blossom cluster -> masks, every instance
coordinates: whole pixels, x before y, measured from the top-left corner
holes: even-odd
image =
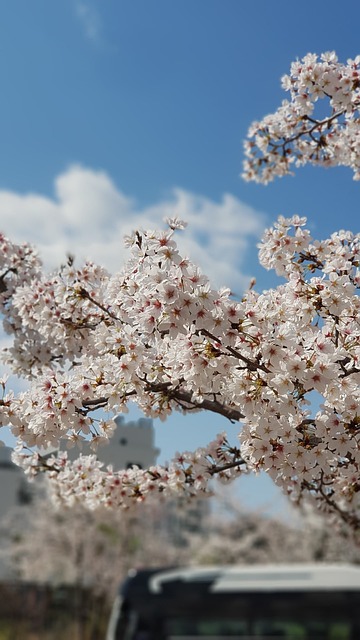
[[[342,231],[325,240],[312,240],[302,217],[282,218],[265,233],[259,252],[261,264],[285,279],[278,287],[259,293],[251,288],[241,300],[235,300],[228,289],[215,290],[194,263],[180,254],[174,239],[177,224],[164,231],[137,231],[125,240],[131,255],[123,270],[113,276],[90,262],[79,268],[69,263],[53,274],[44,275],[30,266],[15,290],[8,289],[6,320],[12,327],[14,346],[5,352],[5,359],[15,372],[29,378],[30,388],[15,397],[3,387],[1,424],[9,424],[20,441],[14,458],[31,474],[46,471],[55,497],[63,502],[84,501],[89,505],[128,506],[155,493],[207,493],[209,480],[219,474],[225,481],[237,476],[241,470],[266,470],[294,501],[311,500],[352,526],[359,523],[360,495],[359,462],[360,419],[359,409],[360,351],[359,335],[360,235]],[[132,401],[149,417],[164,419],[174,410],[189,414],[202,410],[214,412],[234,423],[241,423],[239,448],[232,447],[223,435],[198,452],[180,454],[169,466],[121,471],[102,468],[95,455],[72,462],[63,454],[47,458],[37,451],[58,448],[60,440],[73,444],[90,439],[92,447],[112,436],[115,416],[125,411]],[[21,249],[3,239],[14,260]]]
[[[291,169],[308,163],[316,165],[330,166],[341,165],[350,167],[354,173],[354,179],[360,180],[360,55],[344,64],[340,63],[334,52],[329,52],[321,55],[308,54],[300,61],[292,63],[290,73],[282,78],[282,87],[290,93],[290,100],[284,100],[279,108],[274,114],[268,115],[259,122],[254,122],[250,128],[245,146],[244,178],[266,184],[275,178],[291,173]],[[326,108],[320,108],[318,102],[323,99],[327,104]]]
[[[46,457],[36,452],[28,455],[19,449],[13,453],[13,460],[21,466],[31,480],[41,471],[47,472],[49,480],[49,492],[54,504],[71,506],[82,504],[93,510],[99,507],[127,509],[152,497],[196,497],[199,493],[211,495],[212,491],[209,482],[215,473],[219,480],[225,483],[239,476],[241,464],[246,464],[241,460],[239,448],[229,445],[224,432],[206,447],[190,452],[177,453],[171,463],[166,466],[156,465],[144,470],[135,466],[125,470],[114,470],[111,464],[103,470],[103,463],[94,455],[81,455],[74,461],[69,459],[66,450]]]

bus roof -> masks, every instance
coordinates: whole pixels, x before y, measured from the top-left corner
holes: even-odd
[[[353,565],[337,564],[330,565],[318,563],[319,564],[291,564],[239,566],[217,566],[183,567],[153,570],[136,571],[129,574],[126,591],[132,590],[132,585],[136,590],[145,591],[150,595],[164,594],[173,587],[191,589],[201,587],[209,593],[215,594],[241,592],[254,592],[325,591],[360,591],[360,566]]]

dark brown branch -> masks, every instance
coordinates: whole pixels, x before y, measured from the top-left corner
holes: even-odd
[[[264,365],[261,365],[252,361],[248,358],[229,345],[222,345],[219,338],[218,338],[205,329],[200,329],[201,333],[206,336],[215,341],[221,344],[222,348],[226,349],[230,353],[235,357],[245,363],[248,367],[250,371],[254,371],[261,370],[265,372],[270,372]]]
[[[86,289],[82,288],[81,288],[79,292],[80,296],[81,297],[88,300],[93,304],[100,309],[106,314],[113,319],[119,322],[123,322],[121,320],[106,307],[92,297]]]
[[[81,330],[82,329],[88,329],[92,330],[96,328],[99,324],[99,323],[100,322],[96,323],[78,322],[78,323],[71,320],[72,319],[64,318],[60,318],[59,320],[61,324],[63,324],[72,328],[75,329]]]
[[[169,400],[190,405],[189,410],[194,409],[203,409],[223,416],[233,422],[237,422],[244,418],[243,414],[236,409],[222,404],[215,399],[205,399],[200,402],[192,401],[192,392],[183,390],[179,387],[171,388],[171,383],[149,383],[144,378],[141,382],[145,383],[145,390],[150,393],[160,393]],[[85,412],[105,407],[108,401],[108,397],[102,396],[101,397],[82,401],[82,405]],[[136,395],[136,390],[124,394],[126,397]],[[186,406],[181,405],[184,410],[186,410]]]
[[[359,373],[360,371],[360,369],[359,369],[354,366],[352,368],[344,371],[340,376],[340,378],[343,378],[353,374],[354,373]]]
[[[335,512],[338,516],[345,524],[349,525],[356,530],[360,530],[360,518],[353,513],[349,513],[341,509],[339,505],[335,502],[326,490],[326,486],[328,486],[323,480],[323,472],[322,477],[320,481],[317,486],[313,483],[307,481],[303,481],[302,486],[311,492],[320,495],[321,497],[334,513]]]
[[[101,398],[97,398],[89,400],[84,400],[83,399],[82,404],[84,408],[89,408],[93,407],[97,408],[101,406],[105,406],[108,402],[108,398],[106,397],[99,397]]]
[[[13,273],[17,273],[17,269],[15,268],[11,268],[10,266],[0,277],[0,294],[3,293],[5,293],[7,290],[7,286],[5,278],[7,274],[11,272]]]
[[[345,113],[345,108],[335,113],[331,116],[322,120],[317,120],[313,119],[308,116],[304,116],[304,120],[314,123],[312,127],[303,131],[301,131],[293,136],[287,139],[283,142],[277,144],[273,142],[270,142],[270,145],[275,148],[285,148],[285,146],[290,144],[296,140],[304,136],[311,134],[318,129],[321,130],[325,125],[328,129],[332,121]],[[318,140],[319,145],[322,144]]]
[[[209,469],[209,474],[214,475],[235,467],[247,464],[245,460],[241,458],[238,458],[238,459],[234,461],[231,463],[226,464],[222,466],[215,466],[215,465]]]
[[[190,391],[186,391],[179,388],[171,388],[169,383],[165,383],[155,384],[147,383],[146,391],[157,393],[162,393],[170,400],[176,401],[180,403],[184,402],[188,404],[193,408],[207,410],[221,415],[233,422],[237,422],[244,418],[243,414],[236,409],[222,404],[216,400],[205,399],[200,402],[192,401],[192,394]]]

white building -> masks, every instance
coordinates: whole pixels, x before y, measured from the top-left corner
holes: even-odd
[[[27,481],[23,471],[12,462],[11,457],[12,449],[4,446],[0,448],[0,517],[1,519],[12,506],[27,503],[31,500],[31,486]]]
[[[160,451],[154,444],[155,434],[152,420],[147,418],[141,418],[136,421],[125,422],[124,416],[118,416],[115,420],[117,427],[113,435],[108,444],[99,447],[96,453],[98,458],[106,465],[112,464],[115,469],[126,469],[136,464],[139,468],[147,468],[155,464]],[[86,453],[90,452],[90,448],[86,448]]]
[[[27,480],[22,470],[12,462],[11,457],[12,449],[3,445],[0,449],[0,521],[2,521],[13,506],[28,504],[31,500],[32,494],[32,486]],[[0,554],[0,578],[8,577],[10,575],[6,559]]]

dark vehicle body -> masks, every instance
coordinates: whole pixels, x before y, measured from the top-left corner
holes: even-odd
[[[272,637],[284,640],[360,640],[360,567],[345,565],[303,565],[196,567],[133,571],[122,586],[113,608],[106,640],[213,640],[238,639],[259,640]]]

